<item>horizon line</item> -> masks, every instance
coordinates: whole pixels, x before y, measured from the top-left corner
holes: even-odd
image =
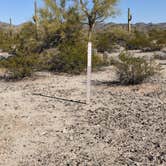
[[[139,21],[141,22],[136,22],[130,23],[134,25],[135,24],[141,24],[139,23],[146,24],[162,24],[166,23],[166,21],[164,22],[160,21],[162,22],[147,22],[141,21],[143,22]],[[112,24],[110,23],[115,24],[127,24],[127,22],[123,22],[122,20],[122,22],[118,22],[114,21],[115,22],[111,21],[110,22],[108,21],[104,22],[99,24]],[[30,21],[26,21],[18,24],[13,24],[13,26],[19,26],[26,23],[31,22],[32,22],[32,20],[28,20]],[[3,21],[0,20],[0,23],[7,24],[11,24],[9,22]]]

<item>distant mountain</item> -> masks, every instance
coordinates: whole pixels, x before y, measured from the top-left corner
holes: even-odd
[[[132,24],[132,28],[136,30],[146,32],[152,29],[159,29],[166,30],[166,22],[164,23],[156,23],[158,24],[153,23],[149,23],[139,22],[140,23]],[[105,29],[113,27],[121,27],[123,29],[127,29],[128,25],[123,23],[116,23],[110,22],[112,23],[107,23],[97,24],[96,29],[96,30],[100,30],[98,31]],[[0,29],[10,28],[8,27],[11,26],[7,23],[1,22],[0,20]],[[16,29],[15,30],[21,29],[20,28],[27,23],[26,21],[25,23],[23,23],[19,25],[15,26],[16,25],[12,26]],[[87,26],[84,27],[87,28]]]
[[[139,22],[141,23],[132,24],[132,28],[136,30],[146,32],[152,29],[157,29],[166,30],[166,23],[156,23],[158,24],[151,23],[147,23]],[[127,24],[119,23],[114,23],[110,22],[112,23],[102,24],[98,24],[96,27],[97,30],[101,30],[106,29],[113,27],[115,28],[117,27],[121,27],[123,29],[127,29],[128,25]]]
[[[160,23],[156,24],[150,23],[147,24],[143,23],[137,23],[133,25],[133,27],[140,31],[143,31],[141,30],[145,31],[153,29],[159,29],[166,30],[166,23]]]

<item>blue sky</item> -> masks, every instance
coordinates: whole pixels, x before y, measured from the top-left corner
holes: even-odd
[[[127,19],[127,11],[128,7],[130,7],[133,15],[133,23],[140,22],[144,22],[148,23],[151,22],[155,23],[162,22],[166,22],[166,0],[120,0],[119,4],[118,6],[121,12],[121,14],[115,18],[108,20],[111,22],[125,23]],[[24,22],[31,20],[33,13],[33,4],[34,0],[0,0],[0,21],[7,22],[9,22],[9,18],[11,17],[13,21],[13,23],[17,25]],[[37,0],[40,6],[41,6],[41,1],[43,0]]]

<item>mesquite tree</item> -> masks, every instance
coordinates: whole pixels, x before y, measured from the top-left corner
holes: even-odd
[[[90,97],[91,89],[90,90],[91,84],[91,70],[92,52],[92,37],[93,31],[97,22],[102,22],[109,17],[114,16],[117,12],[116,5],[118,1],[119,0],[79,0],[80,8],[86,18],[86,24],[88,24],[88,29],[89,27],[88,34],[88,56],[87,73],[87,100],[88,104],[90,101]]]

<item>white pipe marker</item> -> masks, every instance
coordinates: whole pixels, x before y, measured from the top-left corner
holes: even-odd
[[[91,103],[90,102],[91,96],[91,77],[92,63],[92,42],[88,42],[88,50],[87,65],[87,104]]]

